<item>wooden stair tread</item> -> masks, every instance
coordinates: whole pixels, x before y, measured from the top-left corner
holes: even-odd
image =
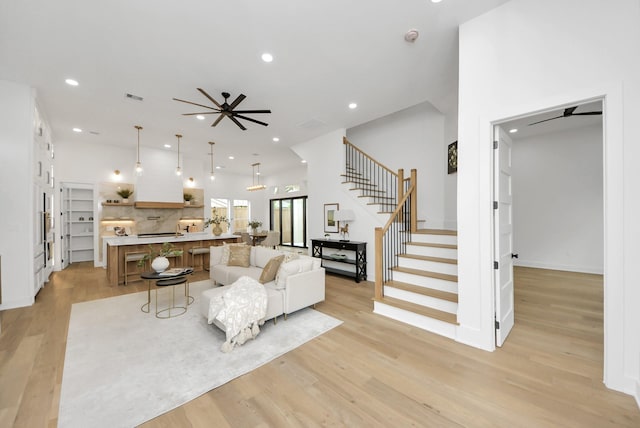
[[[457,249],[457,245],[451,244],[426,243],[410,241],[405,243],[408,245],[427,247],[430,247],[448,249]]]
[[[376,199],[382,199],[394,201],[396,199],[393,197],[384,196],[374,195],[368,195],[364,194],[366,195],[360,195],[357,197],[362,198],[368,197]]]
[[[348,190],[353,191],[365,191],[380,194],[380,193],[384,194],[387,193],[383,190],[369,189],[364,188],[360,188],[356,187],[357,188],[352,188]],[[371,196],[373,197],[373,195],[362,195],[362,197]]]
[[[444,235],[457,236],[457,232],[456,230],[436,229],[419,229],[414,233],[419,234],[425,234]]]
[[[429,256],[418,255],[410,254],[399,254],[398,257],[411,258],[409,259],[428,261],[441,263],[452,264],[458,265],[458,262],[456,259],[444,258]]]
[[[422,295],[451,302],[458,303],[458,295],[455,293],[438,290],[427,287],[420,286],[403,282],[391,280],[383,285]]]
[[[457,316],[454,314],[427,307],[398,299],[389,297],[384,297],[380,299],[374,299],[374,301],[391,306],[430,318],[436,319],[448,323],[458,325]]]
[[[457,275],[444,274],[440,273],[411,268],[401,267],[395,267],[391,269],[396,272],[399,272],[411,274],[438,279],[455,282],[459,281]]]
[[[344,181],[340,183],[343,184],[356,184],[361,186],[374,187],[379,187],[375,184],[363,183],[364,182],[349,180],[351,181]]]

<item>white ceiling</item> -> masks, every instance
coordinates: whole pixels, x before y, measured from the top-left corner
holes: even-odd
[[[226,170],[250,174],[250,163],[261,161],[263,175],[300,161],[287,147],[342,127],[349,128],[427,100],[443,112],[455,111],[457,98],[458,25],[503,3],[507,0],[444,0],[436,5],[429,0],[379,1],[308,1],[190,0],[179,2],[113,0],[102,2],[67,0],[1,1],[0,6],[0,79],[27,83],[35,88],[41,105],[53,129],[54,141],[86,144],[136,145],[135,125],[142,125],[141,145],[160,148],[166,143],[176,146],[175,133],[182,133],[181,149],[195,156],[208,154],[208,141],[216,141],[216,163],[225,165]],[[171,99],[175,97],[209,105],[207,99],[195,90],[200,86],[220,102],[222,91],[230,92],[232,101],[240,92],[248,96],[237,109],[272,109],[272,114],[248,115],[270,124],[266,127],[243,121],[248,130],[242,131],[227,118],[212,129],[213,115],[202,121],[181,114],[200,110]],[[407,43],[402,36],[413,27],[421,33],[416,43]],[[273,53],[274,62],[266,64],[259,58],[263,52]],[[125,99],[125,92],[144,97],[143,103]],[[80,86],[71,87],[63,83],[66,78],[78,79]],[[354,111],[346,106],[352,101],[359,105]],[[84,133],[73,133],[74,126],[84,129]],[[276,135],[281,141],[276,144],[271,141]],[[228,161],[227,155],[235,155],[235,161]]]

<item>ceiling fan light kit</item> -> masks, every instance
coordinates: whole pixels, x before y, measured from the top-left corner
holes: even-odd
[[[213,103],[215,107],[205,105],[176,98],[173,98],[173,100],[193,105],[204,108],[209,110],[204,112],[186,113],[182,116],[193,116],[213,114],[219,114],[219,117],[210,125],[214,127],[218,125],[225,116],[237,125],[240,129],[245,130],[247,129],[238,119],[249,121],[264,126],[268,126],[267,123],[245,116],[247,114],[267,114],[272,112],[266,109],[250,110],[234,110],[246,97],[244,94],[240,94],[229,105],[228,99],[231,95],[227,92],[220,93],[224,99],[224,103],[219,103],[202,88],[197,88],[197,90]]]

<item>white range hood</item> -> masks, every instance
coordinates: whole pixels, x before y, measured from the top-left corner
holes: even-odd
[[[141,155],[141,160],[143,168],[143,174],[136,177],[135,190],[134,194],[135,204],[136,208],[180,208],[184,206],[183,191],[183,177],[175,175],[175,171],[177,164],[177,154],[173,152],[166,152],[155,150],[145,150]]]

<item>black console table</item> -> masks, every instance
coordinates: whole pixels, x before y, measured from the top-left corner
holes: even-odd
[[[344,241],[325,239],[312,239],[312,256],[328,261],[347,264],[351,265],[355,265],[355,273],[332,267],[323,266],[327,272],[350,276],[354,277],[356,282],[360,282],[360,280],[366,280],[367,276],[366,242],[352,241]],[[340,252],[329,252],[325,253],[323,249],[336,249]],[[344,253],[341,250],[349,251],[348,255]]]

